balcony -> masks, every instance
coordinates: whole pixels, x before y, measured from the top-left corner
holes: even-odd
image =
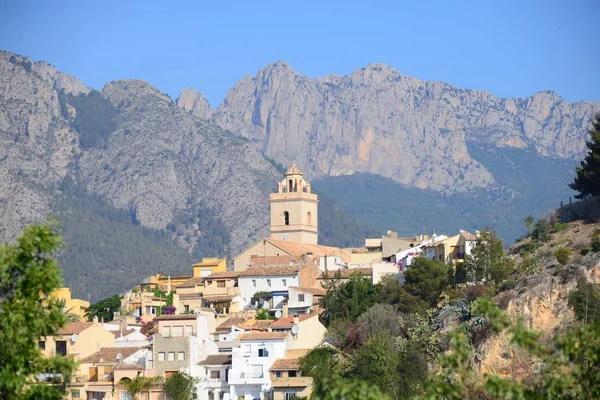
[[[281,378],[273,377],[271,379],[271,383],[273,387],[303,387],[312,386],[313,382],[312,377],[296,376],[298,377],[279,377]]]
[[[233,373],[229,372],[229,384],[262,384],[267,382],[268,378],[264,373],[257,373],[247,372]]]

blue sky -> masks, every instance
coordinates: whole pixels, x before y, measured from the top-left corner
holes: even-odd
[[[239,79],[274,61],[285,60],[298,72],[313,77],[334,73],[347,74],[370,63],[380,62],[388,64],[405,74],[423,79],[445,81],[460,87],[487,90],[501,97],[523,97],[542,90],[552,90],[570,101],[600,101],[600,0],[497,1],[436,0],[363,2],[343,1],[173,1],[5,1],[0,2],[0,48],[49,62],[98,89],[110,81],[125,78],[144,79],[176,99],[182,88],[192,87],[204,93],[214,107]]]

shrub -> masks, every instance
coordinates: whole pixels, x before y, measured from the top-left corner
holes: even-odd
[[[537,221],[532,232],[532,239],[543,242],[548,241],[550,238],[551,228],[550,223],[546,220],[542,219],[542,220]]]
[[[554,253],[557,260],[560,264],[565,265],[568,263],[571,253],[571,248],[562,247],[558,249]]]
[[[509,278],[502,282],[499,288],[499,291],[506,291],[514,289],[518,283],[516,279],[512,277],[509,277]]]
[[[585,323],[597,321],[600,321],[600,291],[597,285],[581,280],[578,283],[577,288],[569,293],[568,300],[568,304],[573,307],[576,317]]]
[[[582,248],[580,251],[580,255],[584,256],[588,254],[591,250],[590,248],[586,247],[587,248]]]
[[[595,229],[592,236],[591,249],[594,252],[600,252],[600,229]]]
[[[488,294],[488,288],[483,284],[475,284],[477,285],[467,287],[466,291],[465,292],[465,299],[466,299],[468,303],[470,303],[474,301],[478,298],[487,296]]]
[[[564,223],[557,223],[552,227],[552,231],[555,232],[560,232],[566,229],[567,225]]]

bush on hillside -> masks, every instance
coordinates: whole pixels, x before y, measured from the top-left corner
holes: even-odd
[[[557,260],[560,264],[565,265],[568,263],[571,253],[571,248],[561,247],[555,251],[555,256]]]
[[[569,293],[568,300],[568,304],[573,307],[577,319],[586,323],[600,321],[600,290],[597,285],[587,282],[584,280],[580,280],[577,285],[577,288]]]
[[[543,242],[550,240],[551,228],[550,223],[546,220],[542,219],[537,221],[532,232],[532,239]]]

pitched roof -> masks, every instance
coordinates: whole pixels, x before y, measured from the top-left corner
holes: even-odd
[[[216,327],[216,331],[221,332],[226,331],[230,331],[233,325],[240,325],[247,321],[248,319],[249,318],[241,317],[231,317],[226,320]]]
[[[234,278],[235,278],[239,277],[240,271],[227,271],[225,272],[221,272],[213,273],[209,275],[204,278],[205,280],[212,279]]]
[[[251,257],[250,262],[250,267],[257,266],[288,266],[292,265],[297,261],[296,258],[289,255],[284,255],[282,256],[273,256]]]
[[[294,324],[294,317],[282,317],[277,320],[272,322],[271,325],[272,328],[277,328],[292,327]],[[299,322],[301,322],[316,316],[318,315],[313,313],[314,314],[301,314],[298,316]]]
[[[325,288],[319,287],[290,287],[290,289],[296,289],[303,292],[310,293],[314,295],[322,296],[326,295],[327,292]]]
[[[137,330],[131,329],[127,329],[122,332],[120,331],[122,330],[110,331],[115,337],[116,338],[124,337],[136,331]]]
[[[300,367],[300,360],[296,358],[293,359],[281,358],[275,361],[272,365],[270,369],[271,370],[298,370]]]
[[[167,320],[193,320],[197,319],[197,315],[195,314],[176,314],[174,315],[162,315],[156,318],[158,321]]]
[[[221,258],[217,258],[215,259],[203,259],[202,262],[196,263],[191,266],[193,267],[212,266],[218,265],[220,263],[225,259]]]
[[[207,356],[207,358],[200,362],[199,365],[214,366],[227,365],[231,365],[232,363],[232,355],[230,354],[214,354],[216,355],[211,355]]]
[[[339,270],[341,280],[342,279],[347,279],[351,276],[355,274],[362,276],[372,276],[372,268],[351,268],[347,269]],[[327,278],[322,275],[318,276],[317,279],[334,279],[338,271],[329,271]]]
[[[142,347],[104,347],[99,350],[81,361],[83,363],[96,363],[103,362],[108,363],[117,362],[117,355],[121,354],[120,360],[123,360],[138,351],[144,348]]]
[[[252,333],[247,333],[240,336],[239,339],[240,341],[259,340],[284,340],[288,336],[288,332],[250,332]]]
[[[95,324],[92,322],[69,322],[71,323],[67,323],[64,327],[59,329],[57,333],[57,334],[61,335],[78,334],[82,332],[84,330],[90,327]]]
[[[309,244],[299,242],[287,241],[270,238],[265,238],[264,240],[281,249],[290,255],[296,257],[304,255],[311,254],[315,257],[319,257],[327,255],[334,255],[340,257],[346,262],[350,262],[350,254],[346,251],[337,247]]]
[[[240,276],[281,276],[294,275],[298,274],[299,270],[299,266],[291,266],[286,266],[260,267],[257,266],[251,267],[241,272],[240,271]]]
[[[186,280],[177,286],[177,288],[181,288],[194,287],[202,285],[204,281],[204,278],[200,277],[193,277],[191,278]]]
[[[286,171],[284,175],[286,176],[291,175],[303,175],[303,172],[297,167],[295,163],[293,163],[291,167]]]
[[[472,233],[465,231],[466,232],[461,232],[461,235],[466,239],[464,240],[471,241],[476,241],[477,239],[476,235],[473,235]]]
[[[231,295],[208,295],[210,296],[205,296],[204,295],[203,300],[210,302],[227,302],[232,300],[233,296]]]

